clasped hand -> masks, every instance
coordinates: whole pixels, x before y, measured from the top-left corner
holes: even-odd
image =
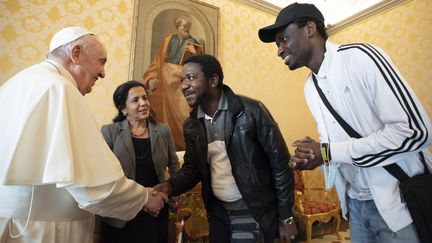
[[[292,169],[305,170],[310,170],[314,169],[324,163],[323,161],[320,149],[320,143],[316,141],[308,136],[303,138],[295,141],[291,146],[296,147],[295,153],[290,160],[289,165]]]
[[[152,188],[148,188],[148,200],[146,204],[144,206],[143,210],[153,216],[156,217],[158,216],[160,211],[164,206],[164,204],[168,202],[168,198],[166,194],[162,192],[157,191]]]

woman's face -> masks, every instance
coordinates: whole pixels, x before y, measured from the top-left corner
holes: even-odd
[[[137,86],[130,89],[126,100],[125,108],[123,108],[122,112],[127,114],[126,115],[127,119],[131,122],[144,120],[148,118],[150,114],[150,104],[148,99],[147,94],[144,88],[140,86]]]

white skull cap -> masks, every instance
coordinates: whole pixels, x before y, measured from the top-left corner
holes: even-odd
[[[57,48],[68,43],[73,41],[83,36],[88,35],[93,35],[93,33],[92,33],[86,29],[78,26],[70,26],[72,27],[67,27],[60,30],[56,33],[54,35],[50,43],[50,48],[49,52],[51,52]]]

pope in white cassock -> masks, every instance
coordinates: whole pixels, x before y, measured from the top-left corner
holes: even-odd
[[[61,30],[55,34],[50,43],[50,52],[46,60],[23,70],[0,86],[0,113],[2,117],[0,125],[0,242],[64,243],[73,242],[79,243],[92,242],[94,222],[94,214],[126,220],[132,219],[142,209],[154,215],[158,214],[167,198],[163,193],[153,193],[152,188],[146,188],[125,177],[120,164],[105,142],[83,95],[90,92],[97,79],[105,76],[104,66],[107,60],[106,50],[96,36],[81,27],[69,27]]]

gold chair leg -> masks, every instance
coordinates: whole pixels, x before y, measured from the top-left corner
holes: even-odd
[[[339,214],[336,216],[335,215],[336,221],[336,232],[335,232],[338,239],[339,240],[341,240],[341,237],[339,233],[339,230],[341,218]]]
[[[307,237],[307,243],[311,243],[312,235],[312,223],[314,222],[310,221],[306,221],[306,229],[307,233],[306,231]]]

